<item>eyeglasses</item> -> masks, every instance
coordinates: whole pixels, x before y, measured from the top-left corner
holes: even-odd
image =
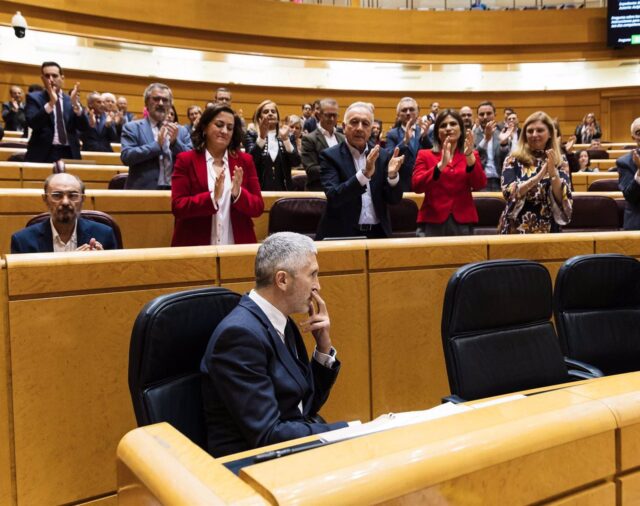
[[[411,112],[415,112],[416,110],[416,108],[412,107],[408,107],[400,109],[400,112],[404,113]]]
[[[51,200],[56,201],[54,202],[59,202],[63,200],[65,196],[72,202],[76,202],[80,201],[84,194],[77,192],[73,191],[69,192],[55,191],[47,194]]]
[[[163,101],[166,103],[172,102],[170,101],[172,100],[168,97],[158,96],[151,96],[150,99],[154,102],[158,103],[162,101]]]

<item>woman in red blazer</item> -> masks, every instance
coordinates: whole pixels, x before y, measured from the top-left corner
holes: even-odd
[[[194,150],[181,153],[177,156],[172,177],[172,211],[175,217],[172,246],[183,246],[255,243],[256,239],[252,219],[260,216],[264,208],[260,187],[252,157],[241,152],[240,148],[243,136],[241,122],[232,109],[225,105],[218,105],[206,109],[192,133]]]
[[[416,235],[422,237],[461,235],[471,235],[473,231],[473,224],[478,222],[478,215],[473,201],[472,190],[484,188],[487,180],[478,155],[473,149],[474,144],[471,129],[466,132],[462,119],[457,111],[446,109],[438,114],[434,127],[434,148],[430,150],[419,150],[416,160],[412,180],[412,189],[417,193],[425,193],[425,197],[418,215],[418,227]]]

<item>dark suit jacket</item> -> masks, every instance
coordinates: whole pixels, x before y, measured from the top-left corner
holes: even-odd
[[[38,223],[34,224],[19,231],[12,235],[11,242],[11,253],[26,253],[53,252],[53,238],[50,223],[48,219]],[[88,243],[92,237],[99,241],[105,250],[112,249],[117,249],[116,239],[112,229],[108,226],[103,224],[80,218],[77,224],[77,242],[78,246]]]
[[[256,143],[258,134],[256,132],[248,131],[245,136],[244,143],[246,153],[250,154],[253,158],[262,191],[291,191],[293,188],[291,177],[291,169],[301,164],[300,156],[296,148],[295,142],[292,143],[293,149],[292,153],[287,152],[282,141],[278,140],[279,148],[279,152],[275,160],[272,160],[268,151],[268,142],[261,149]]]
[[[297,359],[292,355],[264,313],[248,296],[244,296],[237,307],[220,323],[212,335],[201,363],[203,375],[203,401],[207,427],[209,452],[216,457],[347,426],[344,422],[330,424],[310,422],[307,418],[316,414],[326,400],[339,371],[338,361],[331,370],[313,360],[309,361],[302,338],[293,321],[288,320],[294,331]],[[303,413],[297,408],[301,400],[303,404]]]
[[[25,114],[25,103],[20,104],[18,111],[14,111],[10,102],[4,102],[2,108],[2,117],[5,123],[5,129],[12,131],[23,131],[27,130],[27,126]]]
[[[624,230],[640,230],[640,185],[636,182],[634,177],[637,170],[632,158],[632,153],[628,153],[616,160],[616,165],[619,176],[619,187],[623,194],[626,201],[624,217]]]
[[[352,155],[347,143],[343,142],[322,152],[320,156],[322,182],[327,199],[327,206],[319,224],[315,240],[321,240],[326,237],[346,237],[358,235],[356,229],[360,216],[362,205],[362,195],[366,190],[366,186],[361,185],[356,176],[356,170]],[[392,188],[387,181],[387,168],[391,155],[386,151],[381,149],[380,154],[376,162],[376,170],[370,182],[371,191],[374,208],[381,225],[387,237],[392,236],[392,230],[387,205],[401,202],[403,190],[401,182]],[[408,167],[406,158],[401,172],[400,177],[402,180],[402,172]]]
[[[107,114],[103,113],[100,116],[96,117],[96,123],[94,127],[89,126],[88,129],[81,133],[82,147],[83,151],[106,152],[113,152],[111,145],[112,142],[119,142],[119,137],[116,130],[115,124],[112,123],[108,128],[105,124]]]
[[[500,132],[497,127],[492,136],[492,147],[494,159],[494,163],[496,168],[498,177],[501,176],[504,161],[509,153],[509,146],[501,147],[499,139]],[[481,163],[486,173],[486,165],[488,158],[487,149],[478,147],[478,146],[484,137],[484,129],[480,128],[474,129],[474,143],[480,158]]]
[[[403,191],[411,191],[411,182],[412,172],[419,150],[424,149],[431,149],[433,145],[427,134],[421,137],[421,131],[419,125],[414,125],[415,133],[407,146],[404,142],[405,129],[401,126],[395,127],[387,131],[385,148],[391,156],[397,146],[400,154],[405,156],[405,163],[409,170],[401,173],[401,183]]]
[[[126,189],[135,189],[154,190],[158,188],[158,182],[160,167],[160,157],[162,150],[153,133],[150,123],[147,118],[126,123],[123,128],[121,140],[121,161],[130,168],[125,186]],[[180,126],[177,138],[171,148],[174,165],[178,153],[191,150],[192,146],[190,137],[186,129]]]
[[[29,93],[27,97],[25,111],[28,126],[33,130],[28,143],[25,161],[32,162],[49,162],[53,161],[51,153],[55,129],[54,124],[54,113],[48,114],[44,107],[49,100],[48,92],[45,90]],[[88,119],[84,113],[77,115],[73,112],[70,97],[63,93],[63,113],[68,142],[73,159],[81,159],[80,146],[77,131],[83,131],[89,128]]]
[[[200,153],[193,150],[178,154],[172,178],[172,211],[175,217],[174,231],[171,246],[190,246],[211,244],[212,217],[215,212],[208,185],[208,178],[205,153]],[[242,167],[243,173],[240,196],[237,201],[231,204],[230,216],[235,244],[257,243],[252,219],[260,216],[265,208],[252,157],[239,151],[235,156],[228,152],[229,171],[232,178],[236,166]]]
[[[321,152],[329,147],[327,143],[326,138],[319,128],[302,137],[301,160],[308,178],[304,189],[310,191],[323,191],[321,179],[321,170],[319,157]],[[343,134],[335,131],[335,135],[338,143],[342,143],[345,138]]]

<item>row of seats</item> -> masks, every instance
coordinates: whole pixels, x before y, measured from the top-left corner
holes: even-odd
[[[615,231],[623,228],[624,207],[625,201],[599,195],[574,195],[572,220],[563,230],[571,232]],[[326,205],[325,199],[310,197],[306,198],[284,198],[275,202],[270,211],[269,218],[269,233],[288,231],[298,232],[314,238],[317,227]],[[474,229],[474,233],[478,235],[497,233],[497,227],[500,216],[505,207],[505,201],[498,197],[481,197],[475,196],[474,201],[479,216],[479,220]],[[415,235],[418,207],[415,201],[404,197],[399,205],[389,206],[393,237],[410,237]]]
[[[640,370],[640,262],[634,258],[616,254],[578,256],[567,260],[558,272],[553,293],[550,274],[542,264],[526,260],[495,260],[470,264],[459,269],[451,278],[446,288],[442,318],[442,340],[452,400],[456,402],[488,397],[583,379]],[[552,310],[558,333],[551,322]]]

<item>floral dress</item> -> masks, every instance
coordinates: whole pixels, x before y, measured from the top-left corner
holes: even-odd
[[[560,226],[570,223],[572,212],[572,199],[570,181],[569,177],[563,169],[558,171],[562,188],[562,202],[558,203],[552,194],[551,179],[548,175],[523,196],[519,196],[518,189],[520,185],[536,175],[541,169],[546,159],[543,157],[535,159],[535,166],[524,166],[520,161],[513,157],[509,157],[505,161],[502,173],[501,185],[503,193],[507,203],[499,222],[498,229],[499,234],[516,234],[560,232]]]

